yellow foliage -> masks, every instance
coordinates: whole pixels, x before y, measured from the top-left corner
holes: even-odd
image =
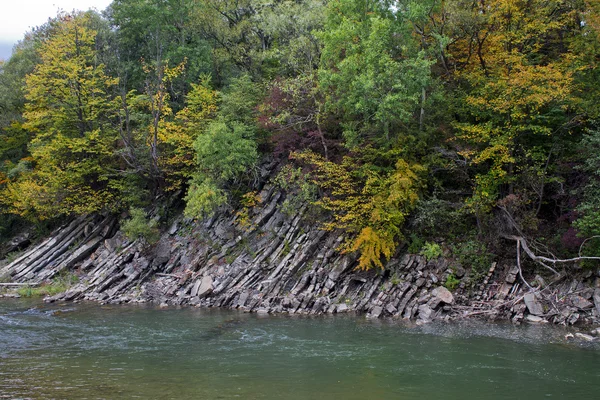
[[[240,201],[242,208],[236,214],[238,224],[242,229],[247,230],[251,227],[249,213],[250,209],[262,203],[262,199],[260,195],[255,191],[250,191],[252,192],[245,193]]]
[[[381,261],[382,256],[388,259],[392,256],[396,247],[396,243],[393,236],[388,234],[378,232],[367,226],[361,230],[360,234],[353,240],[348,250],[352,252],[357,251],[360,253],[358,269],[368,270],[375,266],[383,269],[384,265]]]
[[[186,106],[176,114],[173,120],[167,120],[163,117],[159,124],[158,137],[158,144],[161,150],[158,162],[161,169],[166,174],[168,186],[165,190],[176,190],[182,187],[191,176],[195,168],[195,151],[193,145],[195,140],[204,130],[208,124],[216,115],[217,109],[218,93],[210,88],[210,78],[206,76],[201,79],[200,84],[192,84],[192,89],[186,97]]]
[[[317,169],[312,177],[314,183],[329,193],[315,203],[333,214],[333,221],[324,223],[323,228],[327,230],[342,229],[348,233],[348,239],[342,249],[343,253],[358,251],[360,255],[358,268],[367,270],[375,266],[383,268],[382,259],[389,259],[398,242],[402,238],[401,229],[406,217],[417,201],[420,185],[418,174],[425,169],[419,165],[410,165],[400,158],[396,163],[394,170],[388,173],[376,172],[367,165],[359,166],[356,158],[345,157],[340,164],[329,161],[310,151],[299,153],[292,153],[291,158],[310,164]]]
[[[493,0],[486,2],[472,3],[472,8],[461,12],[470,13],[469,17],[471,34],[457,37],[450,47],[453,57],[463,63],[463,68],[457,71],[457,77],[466,84],[468,94],[465,98],[470,121],[453,124],[457,130],[456,138],[468,147],[461,153],[471,162],[487,169],[487,173],[477,175],[475,193],[471,203],[488,209],[495,201],[499,186],[512,182],[515,165],[535,162],[520,156],[529,142],[540,143],[535,137],[549,137],[556,131],[556,115],[567,110],[572,102],[574,83],[573,68],[575,55],[569,52],[553,53],[548,50],[549,41],[565,40],[561,36],[575,21],[575,9],[557,6],[561,2],[510,0]]]

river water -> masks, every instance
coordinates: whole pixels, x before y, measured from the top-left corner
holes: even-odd
[[[46,305],[36,301],[0,299],[0,398],[69,399],[107,399],[130,398],[153,399],[526,399],[600,399],[600,346],[565,342],[563,328],[471,323],[412,326],[390,321],[368,321],[361,317],[319,317],[261,316],[228,311],[192,309],[164,309],[130,306],[103,306],[92,304]]]

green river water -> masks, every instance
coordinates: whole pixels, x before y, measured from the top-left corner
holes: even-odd
[[[361,317],[321,317],[261,316],[228,311],[83,304],[48,305],[33,301],[0,299],[0,398],[69,399],[393,399],[600,399],[600,346],[592,344],[567,343],[564,339],[565,330],[546,326],[514,326],[507,324],[462,323],[413,326],[391,321],[369,321]]]

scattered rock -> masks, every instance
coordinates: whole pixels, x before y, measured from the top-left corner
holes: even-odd
[[[110,252],[114,252],[123,245],[118,235],[114,237],[109,239],[105,239],[104,241],[104,245],[106,249]]]
[[[465,269],[463,267],[459,266],[458,266],[453,269],[453,271],[454,275],[459,279],[463,277],[464,277],[465,273]]]
[[[592,307],[594,305],[589,301],[580,296],[571,296],[570,300],[572,305],[577,308],[581,310],[584,310]]]
[[[589,342],[596,340],[596,338],[592,336],[585,334],[577,332],[576,334],[575,332],[575,336],[586,341],[590,341]]]
[[[156,246],[154,252],[154,256],[152,260],[152,268],[156,269],[165,264],[169,261],[171,254],[170,248],[170,244],[165,240],[161,240]]]
[[[541,316],[540,315],[545,315],[544,310],[542,304],[538,301],[537,296],[533,293],[529,293],[524,296],[524,301],[530,314]]]
[[[529,314],[528,316],[527,314],[526,320],[527,322],[536,323],[548,323],[548,321],[541,317],[534,315]]]
[[[345,303],[341,303],[343,304],[339,304],[336,308],[336,312],[339,313],[343,313],[347,312],[349,308],[348,307]]]
[[[203,298],[212,293],[213,289],[213,280],[211,276],[207,275],[202,278],[201,283],[197,292],[197,296],[200,298]]]
[[[169,227],[168,234],[172,236],[176,234],[178,229],[178,220],[174,221],[170,228]]]
[[[392,315],[393,315],[397,312],[397,308],[392,304],[390,302],[385,308],[388,313]]]
[[[517,275],[519,271],[519,270],[517,266],[513,266],[509,271],[506,276],[505,281],[506,283],[513,284],[516,280]]]
[[[383,310],[382,307],[378,306],[376,306],[372,308],[371,312],[367,314],[367,318],[375,318],[373,319],[379,318]]]
[[[439,286],[434,289],[431,293],[432,296],[436,298],[447,304],[453,304],[454,300],[454,297],[450,291],[446,288],[442,286]]]
[[[595,288],[593,296],[593,300],[597,311],[600,316],[600,288]]]
[[[574,325],[579,319],[580,315],[577,313],[573,313],[568,317],[567,322],[570,325]]]
[[[425,304],[418,306],[418,315],[419,319],[425,320],[429,321],[433,312],[433,311],[430,307]]]

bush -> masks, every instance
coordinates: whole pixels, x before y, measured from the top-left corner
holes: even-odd
[[[452,291],[456,289],[460,283],[460,281],[453,273],[449,275],[448,276],[444,284],[444,285],[448,290]]]
[[[453,247],[453,254],[460,263],[465,267],[470,267],[473,273],[473,277],[476,279],[487,271],[493,259],[493,254],[489,253],[485,244],[475,240],[474,238]]]
[[[440,257],[443,253],[441,248],[437,243],[427,242],[426,242],[419,254],[425,257],[427,261]]]
[[[411,254],[416,254],[420,252],[421,250],[425,245],[426,241],[415,234],[413,232],[410,236],[410,243],[407,249],[407,252]]]
[[[149,220],[146,218],[146,214],[142,208],[132,207],[130,210],[130,218],[123,223],[121,227],[123,232],[128,239],[133,240],[141,239],[150,244],[156,243],[159,238],[159,231],[157,227],[157,222],[154,220]]]

